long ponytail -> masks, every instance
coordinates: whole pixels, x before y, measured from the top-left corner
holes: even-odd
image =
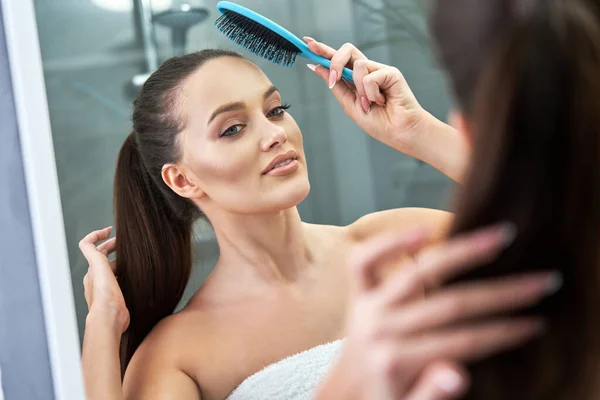
[[[182,88],[189,76],[196,71],[207,61],[222,57],[242,58],[239,54],[230,51],[209,49],[169,59],[155,72],[147,80],[134,103],[133,118],[133,131],[126,139],[121,149],[117,163],[114,192],[117,238],[116,246],[118,279],[130,316],[130,324],[121,341],[121,369],[123,374],[135,351],[156,324],[163,318],[171,314],[181,299],[190,275],[192,263],[191,238],[193,223],[204,215],[190,199],[180,197],[163,182],[161,171],[165,164],[179,162],[185,149],[180,148],[179,134],[185,127],[186,116],[182,114]]]
[[[441,17],[437,19],[437,37],[446,62],[460,105],[472,122],[474,130],[472,167],[457,197],[456,214],[452,235],[501,221],[513,221],[518,227],[518,239],[497,260],[453,282],[467,281],[535,270],[556,270],[562,273],[565,285],[557,295],[526,312],[545,317],[548,326],[544,336],[520,348],[471,365],[473,385],[466,399],[589,399],[598,397],[597,376],[600,371],[600,314],[597,309],[600,302],[600,21],[597,7],[592,1],[580,0],[523,1],[519,0],[460,0],[458,4],[441,0],[437,11],[440,15],[447,8],[483,7],[492,20],[453,21],[455,32],[450,32]],[[457,41],[461,22],[475,29]],[[462,49],[462,60],[449,54]],[[472,84],[466,85],[467,70],[471,73]],[[478,43],[470,49],[467,43]]]
[[[118,280],[131,317],[130,326],[123,336],[121,346],[122,373],[141,342],[159,321],[173,312],[182,296],[190,275],[192,262],[191,249],[191,235],[192,221],[180,219],[175,215],[148,173],[137,149],[133,133],[125,141],[119,154],[114,188],[116,217],[118,268]]]

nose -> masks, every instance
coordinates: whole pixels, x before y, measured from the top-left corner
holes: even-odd
[[[260,146],[262,151],[268,151],[272,149],[280,146],[284,144],[287,140],[287,136],[284,128],[280,126],[269,121],[269,123],[264,125],[263,130],[264,128],[266,133],[263,136],[261,140]]]

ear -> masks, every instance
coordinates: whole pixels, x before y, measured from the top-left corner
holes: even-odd
[[[467,117],[461,112],[454,110],[452,110],[449,114],[448,118],[450,125],[456,129],[463,134],[467,141],[469,145],[472,145],[473,133],[471,124]]]
[[[161,173],[163,181],[177,194],[182,197],[190,199],[203,197],[205,194],[200,187],[188,179],[186,172],[180,165],[174,164],[167,164],[164,165]]]

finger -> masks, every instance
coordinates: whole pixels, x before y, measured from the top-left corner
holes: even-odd
[[[82,253],[84,257],[89,264],[90,268],[95,269],[94,265],[102,263],[106,261],[107,257],[102,253],[98,250],[96,246],[90,243],[82,243],[80,242],[79,246]]]
[[[540,318],[509,318],[493,320],[495,321],[465,326],[451,330],[421,335],[416,340],[405,342],[404,360],[420,360],[427,363],[440,359],[452,359],[461,362],[473,362],[521,345],[539,335],[543,332],[544,324]]]
[[[312,52],[320,56],[330,60],[333,56],[335,54],[336,50],[329,46],[319,42],[314,39],[307,37],[303,38]]]
[[[352,69],[356,61],[361,60],[367,60],[366,56],[354,46],[348,43],[338,50],[332,48],[309,37],[303,37],[312,52],[325,58],[331,60],[332,64],[327,76],[326,82],[330,88],[337,82],[339,81],[344,67]],[[355,90],[355,87],[351,84],[347,84],[351,90]],[[332,70],[336,71],[334,75],[330,74]]]
[[[361,99],[361,103],[365,112],[369,113],[371,103],[375,102],[382,106],[386,104],[386,99],[383,93],[391,88],[400,81],[403,77],[400,71],[396,68],[369,60],[358,60],[354,64],[353,75],[354,82],[357,88],[357,95]]]
[[[318,76],[326,82],[328,78],[329,74],[329,70],[322,66],[313,64],[307,64],[307,67],[311,70]]]
[[[425,287],[424,282],[420,274],[415,268],[414,263],[408,263],[397,267],[398,271],[394,273],[393,284],[384,283],[384,287],[379,290],[378,294],[382,303],[390,307],[394,307],[407,301],[418,299],[423,299],[425,294]],[[389,329],[394,332],[399,332],[397,324],[390,324]]]
[[[108,227],[101,230],[94,231],[84,237],[79,243],[79,247],[84,256],[90,263],[92,259],[96,259],[99,253],[95,243],[97,243],[108,238],[110,234],[112,227]]]
[[[383,80],[382,83],[383,89],[389,89],[395,83],[404,77],[398,69],[385,64],[366,59],[357,59],[353,65],[353,78],[357,86],[357,90],[360,95],[366,95],[366,93],[363,89],[363,79],[370,74],[383,70],[385,72],[383,76],[389,75],[391,79]]]
[[[358,290],[363,291],[372,289],[377,283],[377,266],[382,264],[403,254],[413,252],[420,248],[430,238],[429,230],[425,228],[419,228],[397,233],[389,233],[375,237],[364,244],[359,246],[352,252],[348,263],[353,267],[357,282]]]
[[[356,87],[357,95],[361,97],[366,97],[366,93],[364,85],[364,78],[370,73],[369,69],[367,65],[368,61],[364,60],[358,60],[354,63],[353,74],[353,79],[355,83]]]
[[[513,224],[503,223],[475,231],[475,232],[461,235],[456,238],[428,248],[415,256],[416,266],[428,288],[435,287],[460,273],[464,273],[477,267],[493,261],[500,253],[513,242],[516,236],[516,229]]]
[[[352,69],[353,65],[357,59],[366,59],[366,57],[353,45],[349,43],[345,43],[331,58],[330,73],[328,82],[330,89],[341,79],[344,67],[348,65]]]
[[[392,68],[387,69],[382,69],[369,74],[363,78],[363,83],[366,96],[369,101],[374,102],[381,106],[384,106],[386,101],[385,96],[382,94],[381,89],[392,86],[397,81],[398,77],[392,75]]]
[[[331,60],[334,56],[338,50],[331,47],[315,40],[315,39],[305,36],[304,39],[308,46],[311,51],[316,54],[329,60]],[[355,61],[368,58],[359,50],[355,47],[350,44],[348,45],[353,47],[351,55],[347,63],[343,65],[351,69],[352,69]]]
[[[409,284],[413,286],[418,284],[423,291],[429,287],[436,286],[445,280],[447,276],[492,260],[514,237],[514,230],[511,225],[501,224],[475,232],[469,235],[464,235],[460,237],[426,249],[413,257],[414,262],[399,269],[386,282],[381,294],[387,303],[392,304],[403,301],[406,297],[405,286]]]
[[[108,240],[97,247],[98,251],[102,253],[107,256],[114,252],[116,248],[116,237],[115,237]]]
[[[83,238],[80,242],[80,244],[83,243],[90,243],[94,245],[100,241],[108,239],[109,236],[112,229],[112,227],[108,227],[101,230],[97,230],[90,233]]]
[[[89,272],[93,277],[97,285],[101,286],[114,279],[114,270],[110,270],[112,267],[106,255],[96,247],[96,242],[109,238],[111,227],[98,231],[92,232],[79,242],[79,246],[89,265]],[[107,248],[110,249],[113,245],[108,241],[102,244]]]
[[[536,273],[518,277],[512,277],[497,279],[493,281],[458,285],[444,290],[421,302],[408,305],[402,308],[402,313],[396,317],[395,321],[389,325],[389,329],[403,334],[423,332],[474,318],[494,315],[505,312],[522,309],[534,305],[546,296],[556,292],[561,284],[561,277],[555,273]]]
[[[406,396],[404,400],[442,400],[459,398],[466,393],[470,384],[469,376],[466,370],[458,364],[450,362],[435,362],[424,370],[414,387]]]
[[[359,106],[356,95],[353,90],[349,87],[345,85],[336,85],[331,91],[347,113],[351,113],[353,108]],[[328,81],[329,77],[329,70],[321,65],[317,66],[309,64],[309,68],[317,75],[326,82]]]

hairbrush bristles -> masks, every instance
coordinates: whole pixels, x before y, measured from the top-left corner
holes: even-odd
[[[230,10],[225,10],[222,16],[214,22],[216,27],[231,40],[237,44],[244,47],[257,55],[275,63],[289,67],[293,66],[297,54],[301,52],[299,48],[283,37],[251,19]]]

